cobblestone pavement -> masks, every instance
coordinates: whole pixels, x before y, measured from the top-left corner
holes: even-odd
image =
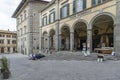
[[[28,57],[24,55],[18,54],[13,54],[9,55],[6,55],[10,61],[10,68],[12,75],[10,79],[7,80],[120,80],[120,61],[113,61],[109,60],[101,63],[99,63],[95,60],[91,61],[80,60],[82,61],[70,60],[71,61],[62,60],[32,60],[28,60]]]

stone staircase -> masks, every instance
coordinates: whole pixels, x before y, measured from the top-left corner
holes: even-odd
[[[92,61],[97,60],[97,53],[91,53],[90,55],[86,56],[81,52],[80,51],[76,52],[66,51],[61,51],[57,52],[54,52],[50,53],[52,54],[48,53],[47,54],[43,53],[47,56],[41,59],[42,60],[69,60],[67,61],[72,60],[81,60]],[[104,60],[120,60],[120,55],[119,57],[117,56],[113,56],[109,54],[104,54]]]
[[[91,54],[87,56],[83,56],[85,55],[81,52],[77,52],[65,51],[58,51],[60,52],[55,52],[51,54],[46,54],[46,57],[41,59],[42,60],[86,60],[90,61],[93,60],[97,60],[97,54],[95,53],[91,53]]]

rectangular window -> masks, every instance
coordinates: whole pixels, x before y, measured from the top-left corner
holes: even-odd
[[[60,13],[61,17],[61,18],[65,18],[65,17],[69,16],[69,4],[67,4],[61,8],[61,15]]]
[[[0,40],[0,44],[4,44],[4,40]]]
[[[10,40],[7,40],[7,44],[10,44]]]
[[[74,0],[73,3],[73,13],[79,12],[86,8],[86,0]]]
[[[42,19],[43,21],[43,26],[47,25],[47,16],[46,16]]]
[[[25,9],[24,14],[24,19],[26,19],[27,18],[26,11]]]
[[[92,0],[91,5],[94,6],[105,2],[109,0]]]
[[[23,15],[19,16],[21,17],[21,23],[23,19]]]
[[[21,36],[23,33],[23,31],[21,27],[20,31],[21,29]]]
[[[52,12],[49,16],[49,23],[51,23],[55,21],[55,12]]]
[[[17,18],[17,24],[19,24],[19,18]]]
[[[8,51],[9,53],[10,51],[10,47],[7,47]]]
[[[16,44],[16,40],[12,40],[12,44]]]
[[[7,35],[8,38],[12,37],[10,36],[12,35]]]

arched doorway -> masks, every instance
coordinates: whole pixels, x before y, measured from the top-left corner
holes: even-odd
[[[4,47],[1,48],[1,53],[4,53]]]
[[[51,29],[49,35],[50,33],[50,49],[54,49],[55,47],[55,30]]]
[[[84,45],[85,46],[86,46],[87,40],[87,27],[85,23],[83,22],[77,22],[74,26],[74,48],[77,50],[82,50]]]
[[[43,33],[43,48],[46,49],[48,48],[48,36],[46,31],[44,32]]]
[[[70,50],[70,30],[68,26],[63,26],[61,29],[61,49],[64,50]]]
[[[101,15],[97,17],[96,17],[93,22],[92,25],[92,43],[93,41],[92,46],[93,51],[95,48],[102,47],[113,47],[114,45],[113,37],[114,35],[114,26],[113,28],[114,21],[112,17],[108,15]]]

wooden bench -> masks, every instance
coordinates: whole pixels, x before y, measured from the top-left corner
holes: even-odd
[[[94,51],[98,53],[105,54],[111,54],[112,53],[112,49],[99,48],[95,48]]]

